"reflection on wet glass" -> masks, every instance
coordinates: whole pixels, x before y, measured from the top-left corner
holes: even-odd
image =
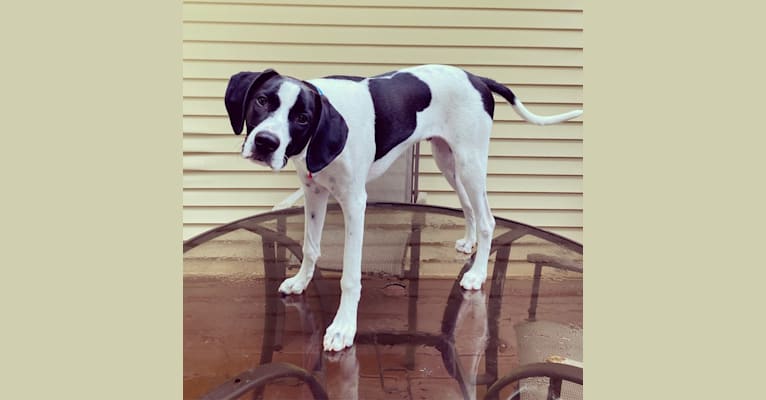
[[[265,399],[338,398],[483,399],[492,385],[525,365],[561,363],[582,366],[582,248],[577,244],[521,225],[499,220],[490,265],[490,276],[481,291],[467,292],[458,287],[459,275],[470,267],[471,258],[454,251],[454,240],[462,234],[462,217],[459,212],[403,207],[399,209],[370,207],[367,218],[362,297],[359,304],[358,329],[354,347],[337,353],[322,352],[322,336],[337,307],[340,295],[339,274],[342,244],[325,239],[315,276],[307,291],[299,296],[280,297],[276,289],[284,277],[292,275],[300,264],[303,217],[300,210],[242,221],[222,234],[203,235],[186,243],[184,260],[184,398],[252,398],[252,393]],[[521,398],[546,398],[549,378],[522,378],[499,390],[500,398],[509,398],[514,391],[523,393]],[[340,237],[343,228],[338,209],[329,208],[324,238]],[[561,387],[562,398],[582,398],[581,387],[566,381]],[[235,391],[256,384],[246,394]]]

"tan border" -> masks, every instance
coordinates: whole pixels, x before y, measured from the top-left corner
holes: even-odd
[[[66,2],[41,5],[16,2],[2,27],[4,40],[15,45],[4,48],[3,94],[17,106],[3,117],[5,132],[14,139],[2,158],[4,183],[3,224],[5,233],[17,239],[4,249],[4,276],[2,280],[3,362],[11,368],[3,392],[13,398],[71,395],[81,398],[145,398],[147,388],[159,398],[181,397],[180,150],[180,3],[149,2],[145,5]],[[585,172],[586,318],[587,399],[738,398],[737,393],[757,393],[759,368],[744,361],[758,357],[761,280],[752,267],[759,267],[763,220],[763,141],[759,136],[764,74],[758,50],[763,36],[762,11],[713,3],[700,10],[700,3],[623,3],[589,2],[586,7]],[[747,228],[731,237],[733,228]]]
[[[763,113],[764,70],[761,38],[766,37],[761,20],[763,6],[756,3],[741,4],[686,2],[588,2],[585,12],[585,207],[586,321],[585,356],[588,399],[667,399],[750,398],[759,392],[762,351],[762,302],[752,296],[763,291],[761,279],[755,277],[763,262],[764,193],[763,129],[757,117]]]
[[[4,398],[170,399],[181,398],[182,355],[181,266],[181,2],[69,2],[17,3],[3,9],[3,119],[3,134],[14,139],[3,144],[3,181],[2,226],[4,231],[2,293],[2,346]]]

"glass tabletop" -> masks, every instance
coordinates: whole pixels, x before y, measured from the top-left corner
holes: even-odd
[[[302,207],[252,216],[198,235],[184,243],[184,399],[263,398],[267,399],[338,398],[342,399],[435,398],[444,399],[485,398],[494,383],[488,398],[504,398],[521,391],[520,398],[535,398],[535,391],[550,390],[540,378],[526,377],[497,391],[503,377],[546,363],[578,368],[581,382],[582,344],[582,245],[562,237],[527,225],[497,217],[487,280],[480,291],[465,291],[459,287],[459,276],[471,266],[472,256],[456,252],[454,244],[463,235],[464,221],[461,210],[421,205],[380,203],[367,205],[362,270],[362,288],[354,347],[335,353],[322,352],[323,331],[332,320],[339,301],[344,230],[342,214],[337,205],[329,205],[315,276],[306,291],[300,296],[281,296],[276,289],[284,278],[296,273],[301,263],[304,220]],[[581,387],[565,381],[562,392],[581,399]]]

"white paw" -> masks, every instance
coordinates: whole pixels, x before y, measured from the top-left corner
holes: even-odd
[[[311,279],[299,273],[294,276],[283,281],[279,288],[279,292],[288,295],[295,294],[299,294],[303,292],[306,288]]]
[[[486,271],[484,274],[471,270],[470,270],[464,274],[461,280],[460,284],[463,289],[470,290],[479,290],[484,282],[486,278]]]
[[[332,362],[342,363],[341,367],[352,366],[353,368],[353,362],[357,361],[355,352],[355,348],[356,347],[352,346],[340,351],[325,354],[326,359]]]
[[[346,321],[342,318],[336,318],[332,324],[328,327],[324,337],[323,345],[325,351],[338,351],[351,346],[353,342],[356,332],[356,325],[355,321],[353,322]]]
[[[466,254],[470,254],[473,252],[473,248],[475,244],[475,240],[469,240],[464,238],[456,241],[455,247],[458,252],[461,252]]]

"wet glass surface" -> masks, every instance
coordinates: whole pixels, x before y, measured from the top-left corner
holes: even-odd
[[[188,240],[184,246],[184,399],[237,398],[308,399],[325,396],[340,399],[484,399],[489,387],[499,379],[532,363],[559,361],[576,365],[582,362],[582,247],[578,244],[534,228],[498,218],[487,280],[480,291],[464,291],[458,286],[459,275],[471,265],[471,256],[455,252],[454,241],[462,236],[464,222],[461,211],[425,206],[380,204],[368,206],[364,239],[362,288],[354,347],[335,353],[322,352],[323,329],[331,322],[340,299],[339,283],[343,245],[343,220],[338,206],[330,206],[323,235],[321,256],[312,282],[301,296],[281,296],[276,289],[284,278],[293,275],[300,265],[303,228],[303,210],[294,209],[251,217]],[[520,389],[523,398],[546,398],[547,378],[526,378],[498,392],[504,400]],[[561,393],[582,399],[581,387],[565,381]],[[237,391],[260,379],[268,384],[240,396]],[[535,264],[544,265],[536,280]]]

